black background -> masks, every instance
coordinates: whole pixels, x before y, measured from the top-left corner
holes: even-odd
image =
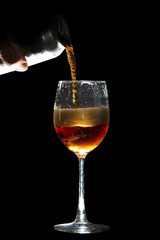
[[[137,121],[135,114],[136,102],[134,92],[136,83],[134,69],[139,67],[135,60],[136,43],[135,26],[135,18],[130,18],[131,8],[126,12],[118,6],[108,7],[104,12],[89,11],[77,13],[73,12],[67,15],[66,11],[63,15],[69,27],[77,61],[77,80],[106,80],[108,88],[110,109],[110,125],[107,135],[99,147],[89,154],[86,159],[85,171],[86,181],[86,208],[88,220],[92,222],[105,224],[110,226],[110,231],[99,235],[82,236],[62,233],[51,230],[54,224],[74,221],[78,198],[78,162],[75,155],[63,146],[55,133],[53,123],[53,105],[58,81],[71,78],[65,51],[57,58],[31,67],[24,73],[15,72],[0,76],[1,134],[1,203],[2,218],[6,235],[11,234],[17,237],[33,236],[37,238],[42,235],[45,239],[72,238],[79,239],[83,237],[84,239],[103,238],[113,239],[117,237],[130,238],[135,232],[134,218],[136,222],[140,219],[141,212],[137,216],[137,211],[141,205],[139,195],[141,187],[137,188],[137,183],[141,169],[137,156],[139,152],[139,157],[144,154],[139,151],[141,146],[136,143],[138,134]]]

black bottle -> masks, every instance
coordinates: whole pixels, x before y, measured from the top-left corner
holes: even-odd
[[[71,44],[70,32],[66,23],[64,19],[61,15],[52,15],[54,16],[45,17],[33,21],[29,21],[20,28],[18,24],[11,27],[8,33],[12,41],[17,43],[20,48],[22,53],[26,58],[28,65],[29,66],[57,57],[62,53],[66,46]],[[11,68],[6,65],[0,60],[0,75],[13,71]]]

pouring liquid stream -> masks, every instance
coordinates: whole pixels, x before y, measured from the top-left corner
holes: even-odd
[[[75,58],[73,45],[69,45],[67,46],[66,47],[66,51],[68,60],[70,67],[71,72],[72,84],[72,89],[73,93],[72,97],[73,103],[76,109],[78,108],[78,103],[77,88],[76,72],[76,62]]]

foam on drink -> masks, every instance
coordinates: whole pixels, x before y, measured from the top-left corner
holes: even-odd
[[[70,109],[58,109],[58,108],[54,110],[54,125],[58,127],[73,127],[78,126],[89,127],[93,127],[97,125],[104,124],[109,124],[109,109],[107,106],[103,106],[101,107],[84,108]]]

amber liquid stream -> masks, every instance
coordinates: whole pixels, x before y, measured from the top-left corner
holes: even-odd
[[[72,86],[73,96],[72,94],[73,103],[76,109],[77,107],[78,109],[78,104],[77,89],[76,73],[76,62],[75,58],[73,45],[70,45],[66,46],[66,50],[68,61],[70,66],[71,74],[72,82]]]

